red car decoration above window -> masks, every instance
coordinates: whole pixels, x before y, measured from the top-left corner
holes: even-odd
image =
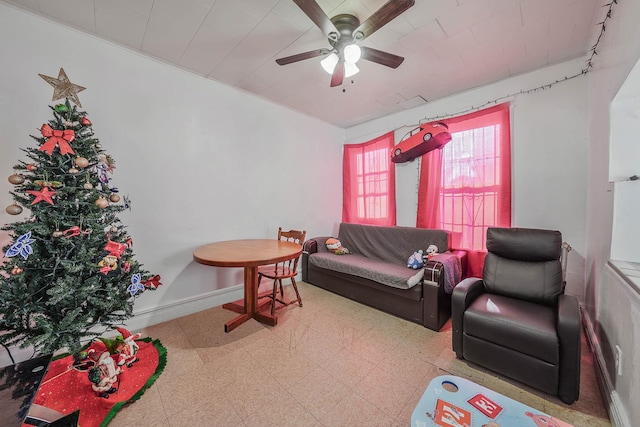
[[[442,122],[424,123],[417,127],[406,134],[398,144],[393,147],[391,155],[392,162],[399,163],[408,162],[433,150],[441,148],[453,138],[448,131],[448,126]]]

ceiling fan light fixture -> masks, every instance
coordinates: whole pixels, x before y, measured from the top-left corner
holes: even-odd
[[[395,69],[404,61],[403,57],[368,47],[361,48],[358,44],[386,25],[415,4],[415,0],[388,0],[362,23],[355,15],[345,13],[336,15],[330,18],[319,4],[319,0],[292,0],[327,37],[331,49],[319,49],[275,59],[277,65],[285,65],[313,58],[322,57],[321,64],[323,68],[331,77],[330,87],[342,86],[344,77],[349,77],[359,72],[356,63],[361,59],[373,62]],[[377,0],[381,2],[385,0]]]
[[[353,44],[346,46],[344,49],[344,58],[346,63],[355,64],[356,64],[361,57],[361,49],[358,45],[354,44]]]
[[[345,78],[351,77],[359,72],[359,69],[355,63],[353,63],[345,62]]]
[[[339,59],[337,53],[333,52],[321,61],[322,68],[329,74],[333,74],[333,72],[337,64]]]

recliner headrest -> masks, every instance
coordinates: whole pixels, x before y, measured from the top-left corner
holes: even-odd
[[[486,246],[488,251],[504,258],[525,261],[546,261],[557,260],[560,258],[562,250],[562,236],[560,232],[555,230],[548,230],[524,228],[488,228]]]

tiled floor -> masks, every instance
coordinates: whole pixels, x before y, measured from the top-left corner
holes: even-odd
[[[432,378],[445,373],[464,377],[576,426],[611,426],[596,382],[593,363],[587,345],[583,342],[580,400],[570,406],[561,403],[557,398],[538,392],[456,359],[451,347],[450,322],[438,333],[348,300],[302,282],[300,286],[304,307],[293,305],[281,310],[277,327],[268,327],[251,320],[228,334],[223,332],[223,324],[236,314],[218,307],[145,329],[142,335],[160,339],[169,352],[166,370],[138,401],[126,407],[115,417],[110,426],[146,425],[150,426],[409,426],[412,411]]]

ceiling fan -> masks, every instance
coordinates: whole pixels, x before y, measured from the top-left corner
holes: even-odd
[[[358,18],[350,14],[342,14],[329,18],[315,0],[292,0],[327,36],[331,48],[319,49],[276,59],[276,64],[285,65],[312,58],[325,56],[321,63],[324,69],[332,75],[330,87],[334,87],[342,84],[345,77],[349,77],[359,71],[355,63],[361,58],[395,69],[404,61],[403,57],[368,47],[358,46],[360,42],[414,5],[416,0],[390,0],[381,7],[361,24]]]

